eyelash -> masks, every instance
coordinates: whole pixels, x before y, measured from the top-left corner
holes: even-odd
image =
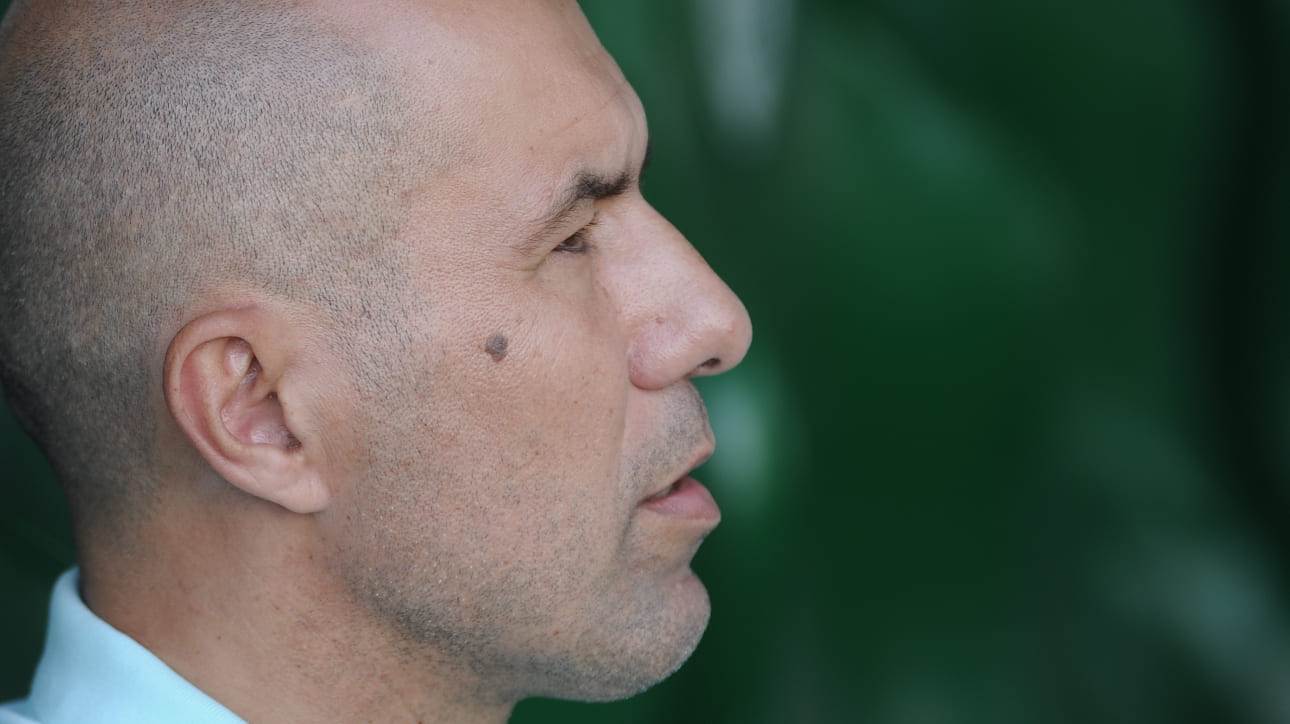
[[[591,249],[590,241],[588,237],[588,232],[594,228],[598,222],[597,218],[593,218],[591,221],[555,247],[554,251],[580,254],[585,253]]]

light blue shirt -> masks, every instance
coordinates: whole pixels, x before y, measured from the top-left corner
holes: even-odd
[[[50,616],[44,652],[36,670],[28,699],[0,704],[0,724],[175,724],[246,724],[240,718],[196,688],[141,645],[99,618],[84,605],[78,593],[78,569],[72,568],[57,580],[51,597]]]

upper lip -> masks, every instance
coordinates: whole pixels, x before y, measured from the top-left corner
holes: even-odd
[[[665,493],[689,473],[701,466],[711,457],[714,451],[714,444],[710,440],[687,459],[689,463],[680,472],[672,477],[666,482],[649,492],[641,499],[642,503]]]

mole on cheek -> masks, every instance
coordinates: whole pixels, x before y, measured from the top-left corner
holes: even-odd
[[[504,335],[500,334],[495,334],[487,340],[484,346],[485,351],[490,355],[495,362],[500,362],[506,356],[508,341]]]

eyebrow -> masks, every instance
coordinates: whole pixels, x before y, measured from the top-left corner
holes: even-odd
[[[589,200],[593,202],[620,195],[629,189],[647,169],[652,159],[652,141],[647,143],[643,159],[638,172],[624,171],[613,177],[586,171],[579,173],[558,199],[536,224],[536,231],[518,245],[521,251],[530,251],[539,246],[556,230],[566,224],[582,202]]]

